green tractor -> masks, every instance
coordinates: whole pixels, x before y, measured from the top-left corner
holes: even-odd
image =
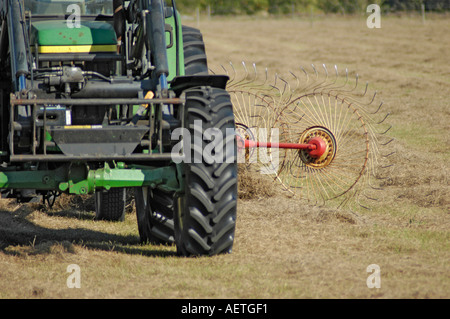
[[[202,34],[197,29],[182,25],[175,1],[153,0],[0,0],[0,187],[2,196],[24,202],[43,197],[49,199],[62,193],[75,195],[95,194],[96,218],[118,221],[124,218],[126,189],[134,189],[139,233],[142,243],[175,244],[179,255],[186,256],[213,255],[231,252],[234,239],[237,197],[237,151],[233,107],[227,89],[228,76],[209,74]]]

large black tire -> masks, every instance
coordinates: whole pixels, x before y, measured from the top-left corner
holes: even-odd
[[[173,193],[167,193],[161,190],[155,189],[149,192],[147,188],[136,188],[135,193],[136,210],[138,221],[138,225],[141,243],[164,244],[174,244],[173,200]],[[185,75],[204,75],[208,74],[207,60],[203,38],[200,30],[186,26],[182,26],[183,38],[183,47],[185,66]]]
[[[235,125],[232,105],[229,94],[222,89],[207,87],[189,89],[184,92],[186,100],[185,107],[184,127],[190,132],[190,149],[185,150],[185,155],[191,157],[179,164],[184,177],[184,190],[175,197],[175,214],[174,218],[175,230],[175,240],[178,254],[184,256],[209,256],[231,252],[234,240],[237,204],[237,159],[236,140],[234,132]],[[203,137],[209,135],[205,131],[212,128],[219,129],[223,137],[222,149],[215,148],[216,152],[212,155],[208,155],[205,147],[212,142],[202,138],[201,146],[195,144],[196,135],[201,131]],[[201,121],[202,126],[199,128],[197,121]],[[202,161],[194,160],[200,156]]]
[[[173,193],[167,193],[158,189],[151,189],[148,187],[143,187],[139,188],[135,188],[135,199],[138,228],[140,237],[140,241],[143,245],[147,243],[169,245],[174,243],[173,203]]]
[[[95,204],[96,214],[95,218],[98,220],[119,221],[124,221],[125,217],[126,195],[126,188],[112,188],[109,190],[97,190],[94,195],[95,199]]]
[[[184,61],[185,67],[185,75],[207,75],[208,73],[207,59],[203,37],[200,30],[190,27],[186,26],[182,26],[183,40]]]

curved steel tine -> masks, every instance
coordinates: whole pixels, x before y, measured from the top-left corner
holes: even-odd
[[[376,91],[375,91],[373,96],[370,102],[364,105],[368,106],[370,105],[374,102],[376,95],[377,97],[378,92]]]
[[[268,69],[266,66],[265,71],[265,76],[264,85],[267,83],[268,79]]]
[[[385,132],[381,133],[378,133],[381,135],[385,135],[391,128],[392,130],[392,124]]]
[[[322,66],[325,71],[325,78],[318,86],[319,88],[319,85],[321,89],[325,89],[328,85],[321,86],[324,84],[328,81],[329,74],[327,68],[325,64],[322,64]]]
[[[294,78],[296,82],[296,86],[294,90],[294,91],[298,89],[300,85],[300,82],[298,77],[291,71],[288,72],[294,77]]]
[[[312,67],[316,76],[316,81],[318,79],[319,75],[314,65],[315,64],[311,64]]]
[[[293,94],[293,90],[292,92],[291,87],[289,83],[289,82],[280,77],[280,80],[285,83],[283,91],[283,97],[286,91],[290,92],[290,94],[288,98],[287,98],[285,103],[289,103],[291,101]]]
[[[345,206],[345,203],[348,202],[348,198],[344,198],[338,206],[337,208],[339,209],[344,206]]]
[[[315,64],[311,64],[311,66],[314,72],[315,76],[315,78],[311,83],[307,82],[307,85],[302,89],[305,90],[309,90],[314,88],[317,87],[317,81],[319,77],[319,74],[316,69],[314,65]],[[308,79],[309,81],[309,76]]]
[[[266,67],[266,76],[263,82],[262,82],[258,84],[258,79],[259,77],[257,68],[256,63],[253,63],[253,67],[254,77],[252,81],[250,82],[255,88],[260,87],[264,87],[267,81],[268,73],[267,75],[268,71]]]
[[[368,113],[372,115],[379,113],[377,112],[379,112],[381,108],[384,103],[385,102],[381,102],[378,108],[375,112],[371,113]]]
[[[246,62],[242,61],[242,65],[244,68],[244,73],[245,73],[244,77],[241,78],[237,80],[236,81],[232,86],[242,86],[246,79],[248,75],[248,72],[246,68],[245,63]],[[232,62],[230,62],[230,66],[231,65],[234,72],[237,76],[237,72]]]
[[[306,79],[305,83],[308,84],[309,82],[309,74],[303,66],[300,66],[301,71],[302,70],[306,77]]]
[[[256,65],[254,62],[252,65],[253,67],[254,77],[252,81],[253,83],[256,82],[256,81],[258,77],[257,72]]]
[[[279,79],[283,82],[286,82],[276,74],[275,81],[276,81],[272,88],[278,91],[279,97],[277,102],[277,106],[273,106],[276,108],[283,108],[283,104],[287,104],[285,103],[283,103],[284,94],[286,89],[286,83],[283,89],[283,92],[280,88],[276,83],[278,79]],[[275,98],[274,101],[275,103]]]
[[[247,80],[247,78],[250,78],[250,72],[247,67],[247,65],[244,60],[242,63],[245,71],[245,76],[243,80],[243,86],[247,85],[252,84],[255,82],[255,79],[256,78]]]
[[[221,63],[220,67],[221,65],[222,70],[224,70],[225,74],[229,76],[229,73],[227,68],[225,68]]]
[[[312,67],[316,75],[317,75],[317,72],[315,67],[314,64],[311,64]]]
[[[359,84],[359,74],[356,74],[355,77],[355,86],[351,89],[347,90],[343,90],[339,91],[336,95],[336,97],[340,97],[340,95],[344,95],[344,93],[349,93],[355,91]],[[352,98],[348,96],[344,99],[352,99]]]
[[[246,65],[245,61],[243,61],[241,62],[246,74],[245,78],[247,78],[247,77],[249,73],[247,68]]]
[[[323,90],[330,85],[326,85],[326,83],[328,79],[329,76],[327,68],[325,64],[322,64],[323,69],[324,67],[325,73],[325,78],[322,82],[318,83],[315,83],[314,89],[313,92],[315,92],[320,89]],[[315,78],[318,79],[318,77]]]
[[[256,65],[256,63],[253,63],[253,68],[254,76],[252,80],[250,80],[246,83],[244,84],[249,85],[251,85],[250,89],[257,89],[262,91],[266,91],[272,89],[266,87],[268,79],[268,70],[266,67],[265,72],[265,76],[263,81],[259,81],[259,76],[258,71]]]
[[[391,143],[395,140],[393,137],[392,139],[385,143],[380,143],[381,146],[386,146]]]
[[[368,106],[372,104],[375,100],[376,97],[378,93],[376,90],[373,95],[371,100],[367,103],[362,103],[362,102],[358,100],[358,104],[362,107],[363,106]],[[368,88],[368,82],[366,82],[366,91],[360,96],[361,98],[365,96],[367,92]],[[367,112],[367,110],[363,109],[362,110],[367,114],[372,114],[372,115],[376,113],[377,112],[373,113]],[[356,101],[356,99],[350,96],[348,98],[352,100]]]
[[[256,63],[253,63],[253,67],[255,75],[255,80],[254,78],[255,82],[258,76],[258,74],[257,70]]]
[[[322,64],[323,67],[325,71],[326,75],[326,80],[327,80],[329,75],[328,72],[327,68],[325,64]]]
[[[338,90],[347,86],[349,80],[348,73],[348,68],[346,68],[345,71],[345,81],[342,85],[330,88],[330,91],[327,93],[331,94],[334,92],[336,92],[336,95],[339,96],[339,92]],[[333,84],[334,85],[337,81],[339,77],[337,65],[335,65],[336,74],[336,78]],[[346,91],[342,91],[340,92],[344,92]]]
[[[271,91],[274,87],[276,84],[276,76],[278,75],[275,75],[275,81],[274,85],[273,85],[267,82],[269,82],[269,71],[267,67],[265,69],[265,77],[264,82],[259,86],[263,87],[263,91]]]
[[[223,66],[223,64],[220,65],[220,66],[225,73],[225,75],[231,76],[230,75],[227,68]],[[231,81],[231,78],[230,79]]]
[[[334,85],[336,83],[339,76],[338,68],[337,65],[334,65],[335,71],[335,79],[332,85]]]
[[[273,88],[277,88],[277,85],[278,73],[275,73],[274,80],[274,84],[272,86]]]
[[[357,89],[357,88],[359,84],[359,74],[356,74],[355,77],[355,86],[352,88],[348,90],[342,91],[345,92],[352,92]]]
[[[363,196],[369,200],[374,201],[379,201],[379,199],[378,198],[374,198],[367,195],[363,193],[361,193]]]
[[[335,89],[338,89],[346,86],[348,81],[348,69],[345,69],[346,75],[346,79],[344,83],[340,86],[336,86]],[[339,78],[339,74],[338,67],[336,64],[334,67],[336,71],[336,79],[334,80],[334,84],[336,83]]]
[[[229,82],[232,82],[233,84],[234,85],[236,84],[234,83],[233,82],[236,80],[236,76],[237,76],[236,70],[232,62],[230,61],[229,63],[231,67],[233,72],[233,76],[231,81]]]
[[[281,77],[280,76],[280,80],[284,83],[283,92],[282,91],[283,96],[284,94],[289,87],[290,89],[290,86],[288,82]]]
[[[350,89],[351,90],[343,91],[344,92],[352,92],[356,90],[359,84],[359,74],[356,74],[355,77],[355,84],[354,88]],[[363,94],[362,93],[361,97],[364,97],[366,94],[368,90],[369,83],[367,81],[366,83],[365,90]],[[354,94],[357,95],[357,93]]]
[[[380,122],[376,123],[377,124],[381,124],[389,117],[391,113],[389,111],[385,116]]]
[[[358,87],[359,79],[359,74],[356,74],[355,78],[356,84],[355,82],[355,87],[351,90],[349,91],[352,92],[354,90]]]
[[[307,72],[302,65],[301,67],[300,65],[300,68],[305,74],[308,79],[309,77],[309,76]]]
[[[363,98],[366,94],[368,90],[369,82],[366,82],[366,85],[364,93],[363,92],[362,96]]]
[[[246,80],[249,75],[248,69],[247,69],[245,61],[242,61],[241,63],[243,67],[244,71],[244,75],[241,81],[242,82],[244,82],[244,84]]]
[[[386,155],[381,155],[381,156],[386,158],[391,156],[397,152],[395,151],[393,152],[392,152]]]
[[[383,188],[381,187],[375,186],[371,184],[370,179],[368,183],[368,184],[371,189],[376,190],[383,190]],[[375,179],[380,180],[381,180],[381,178],[375,177]]]
[[[359,206],[367,210],[372,210],[372,209],[368,207],[361,204],[359,200],[357,201]]]
[[[328,93],[329,94],[338,88],[340,87],[333,87],[336,83],[338,79],[339,75],[338,69],[337,65],[334,65],[335,73],[335,77],[333,82],[331,82],[323,87],[324,89],[327,88],[329,90]],[[327,77],[328,79],[328,75],[327,73]]]
[[[298,84],[296,90],[296,91],[301,92],[302,92],[308,87],[309,79],[309,75],[308,73],[303,66],[300,66],[300,68],[303,72],[305,76],[306,80],[304,81],[305,83],[303,87],[300,86],[300,82],[301,82],[299,77],[297,77],[293,72],[292,74],[297,78]]]

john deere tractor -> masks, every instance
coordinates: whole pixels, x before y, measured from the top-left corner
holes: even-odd
[[[199,30],[182,25],[175,1],[152,0],[0,0],[0,188],[3,196],[24,202],[43,197],[48,199],[63,193],[72,195],[95,194],[97,219],[123,220],[126,189],[134,189],[139,233],[142,242],[176,244],[179,255],[212,255],[231,252],[234,239],[237,196],[237,171],[235,127],[232,104],[226,89],[228,76],[209,75],[203,39]]]

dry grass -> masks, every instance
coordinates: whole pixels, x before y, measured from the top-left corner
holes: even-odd
[[[240,174],[240,194],[235,245],[232,255],[193,259],[177,258],[173,247],[138,245],[136,217],[130,211],[124,223],[95,222],[90,198],[67,199],[52,210],[46,211],[37,206],[20,206],[2,200],[0,210],[0,298],[446,298],[450,298],[449,261],[450,199],[449,170],[450,67],[447,54],[450,50],[450,19],[437,16],[428,19],[425,25],[416,17],[383,18],[381,30],[366,29],[364,17],[323,17],[312,25],[307,20],[275,19],[217,19],[201,23],[211,65],[245,60],[269,67],[280,73],[298,69],[300,65],[325,63],[358,71],[363,81],[368,81],[383,97],[392,114],[389,120],[394,126],[390,133],[396,139],[392,146],[395,163],[371,211],[355,206],[345,210],[311,206],[286,197],[269,182],[259,176]],[[68,264],[79,264],[82,272],[82,289],[68,289],[66,285]],[[368,289],[366,267],[377,263],[381,269],[381,289]]]
[[[269,176],[260,174],[256,171],[252,169],[252,167],[246,164],[239,164],[238,169],[238,197],[243,200],[258,199],[270,198],[280,193],[279,188],[275,181]]]

